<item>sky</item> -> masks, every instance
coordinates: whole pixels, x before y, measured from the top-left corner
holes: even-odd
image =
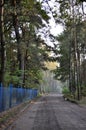
[[[63,26],[60,24],[56,24],[54,19],[53,16],[52,12],[57,11],[55,12],[59,13],[58,9],[59,11],[59,5],[56,1],[55,3],[55,0],[45,0],[48,1],[43,4],[43,5],[46,11],[50,13],[47,14],[52,18],[49,20],[49,24],[51,28],[50,31],[54,36],[56,36],[62,32],[63,30]],[[51,11],[50,12],[50,10],[51,10]]]
[[[56,1],[55,3],[55,0],[48,0],[50,1],[46,0],[48,1],[48,5],[45,5],[49,7],[47,8],[49,8],[53,11],[49,11],[49,15],[51,18],[49,21],[49,23],[51,27],[50,32],[55,36],[56,36],[62,32],[63,30],[63,26],[60,24],[56,24],[54,19],[52,15],[52,12],[57,11],[55,12],[59,13],[58,9],[59,11],[59,5]]]
[[[59,5],[56,1],[55,3],[56,0],[37,0],[43,2],[43,4],[42,5],[44,10],[46,10],[46,11],[51,18],[49,21],[49,31],[52,35],[57,36],[61,33],[63,33],[61,32],[65,29],[64,28],[61,24],[57,23],[55,23],[55,20],[54,20],[52,12],[56,11],[58,15],[59,13]],[[44,37],[48,44],[52,46],[53,43],[51,42],[50,41],[48,34],[46,35],[48,36],[41,36]],[[84,12],[86,16],[86,2],[83,2],[84,8]],[[44,33],[46,30],[47,29],[44,29]],[[83,13],[82,10],[81,13]]]
[[[62,34],[63,28],[64,27],[60,24],[56,24],[54,20],[53,21],[53,17],[50,21],[51,30],[50,28],[51,35],[52,33],[54,36],[58,36],[61,32]]]
[[[54,10],[58,11],[59,9],[59,4],[58,6],[57,2],[54,1],[56,0],[45,0],[45,1],[42,5],[44,10],[46,10],[46,11],[50,17],[49,24],[49,26],[48,26],[41,31],[40,29],[41,32],[47,32],[45,31],[48,30],[49,30],[49,32],[47,31],[48,32],[47,34],[45,34],[41,33],[42,38],[45,39],[46,43],[51,46],[53,46],[53,44],[56,44],[56,40],[54,43],[54,41],[52,42],[49,38],[49,33],[52,34],[52,35],[57,36],[61,33],[62,33],[63,29],[63,26],[61,24],[55,23],[55,21],[53,17],[52,12],[56,11]],[[41,1],[43,0],[39,0]]]

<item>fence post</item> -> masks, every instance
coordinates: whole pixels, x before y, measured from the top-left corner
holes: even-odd
[[[16,89],[16,104],[19,104],[20,102],[19,98],[20,94],[19,93],[19,88],[20,90],[19,85]]]
[[[34,89],[34,99],[36,96],[36,89]]]
[[[4,94],[3,96],[4,93],[3,92],[3,86],[1,82],[0,84],[0,111],[3,111],[4,109],[4,105],[3,98]]]
[[[29,89],[30,95],[29,96],[31,101],[32,97],[32,89],[31,88]]]
[[[21,96],[20,94],[21,101],[22,103],[23,99],[23,89],[21,85],[20,91],[21,93],[20,92]]]
[[[33,98],[35,98],[35,89],[33,89]]]
[[[38,89],[36,89],[36,98],[38,95]]]
[[[36,88],[35,91],[35,97],[37,97],[38,90]]]
[[[10,89],[9,94],[9,108],[13,107],[12,106],[12,98],[13,86],[11,83],[9,86],[9,91]]]

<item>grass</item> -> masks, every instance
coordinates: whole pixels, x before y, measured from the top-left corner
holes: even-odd
[[[79,102],[79,104],[84,105],[86,105],[86,97],[82,97],[82,98]]]
[[[86,97],[82,97],[82,99],[81,100],[77,100],[76,97],[74,100],[74,97],[70,95],[64,95],[64,98],[69,101],[73,103],[74,103],[86,106]]]

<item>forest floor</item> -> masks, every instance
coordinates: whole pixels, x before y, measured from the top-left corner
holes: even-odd
[[[28,108],[11,124],[9,128],[5,129],[6,130],[86,130],[86,108],[85,106],[81,106],[64,100],[64,98],[62,96],[54,94],[49,94],[51,95],[46,95],[41,97],[41,98],[36,101],[33,101],[31,105],[26,107]]]
[[[86,106],[86,97],[83,97],[82,100],[79,101],[79,104],[85,106]]]

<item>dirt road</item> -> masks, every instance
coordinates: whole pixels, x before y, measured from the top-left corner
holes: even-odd
[[[52,94],[50,95],[44,96],[37,101],[32,103],[32,105],[28,108],[26,112],[17,119],[8,130],[86,130],[86,107],[82,107],[72,103],[65,101],[64,100],[61,96],[55,95],[57,94],[53,95]]]

